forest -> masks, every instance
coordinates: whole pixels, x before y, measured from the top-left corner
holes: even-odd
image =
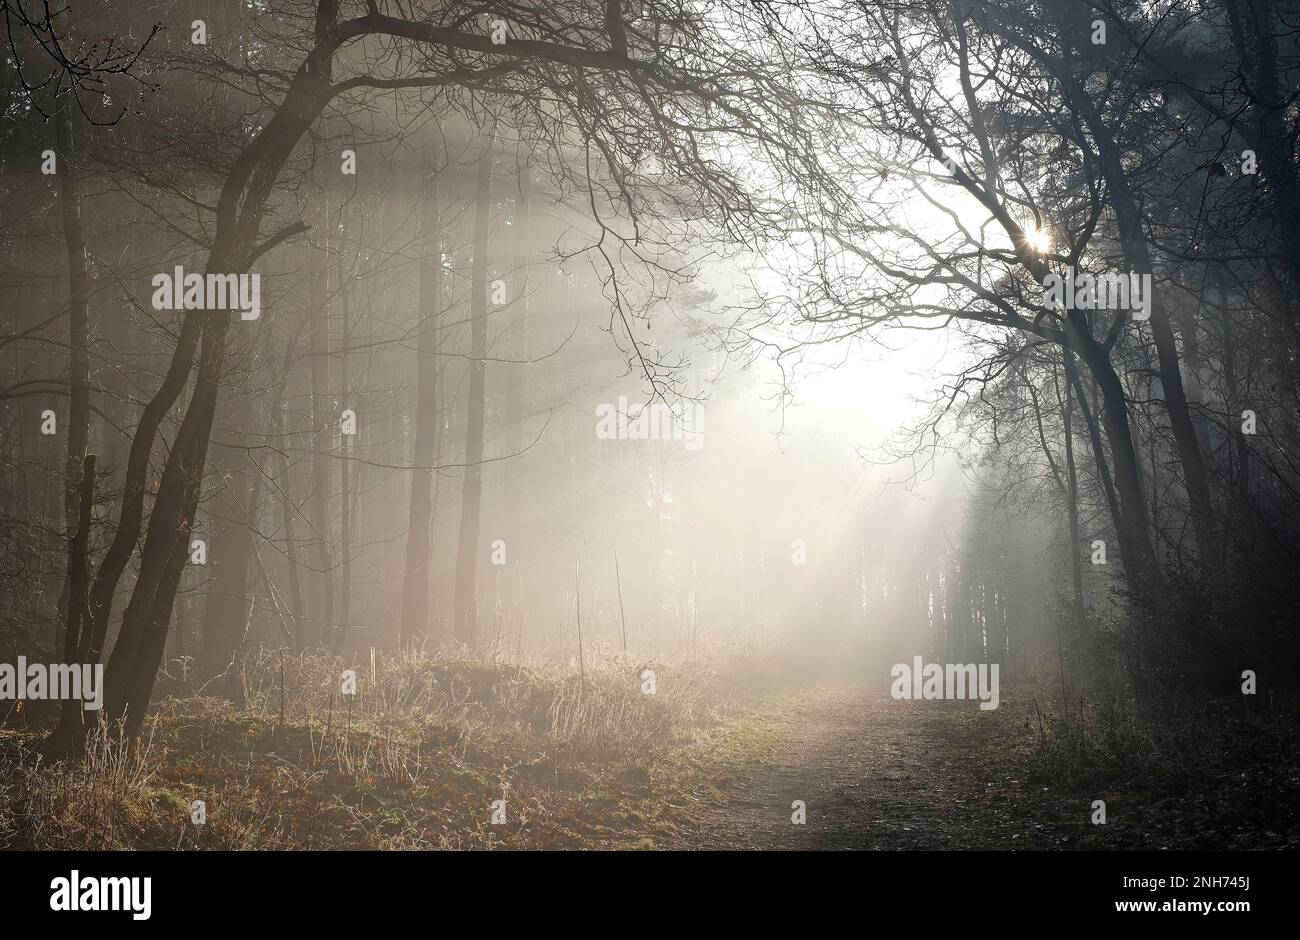
[[[1300,847],[1300,1],[1275,0],[0,0],[0,848],[11,850],[827,849],[1252,850]]]

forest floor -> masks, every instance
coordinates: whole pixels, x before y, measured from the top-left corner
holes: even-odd
[[[664,847],[765,849],[1061,848],[1084,837],[1090,799],[1030,782],[1033,739],[1005,713],[980,712],[975,702],[893,701],[885,688],[829,683],[757,697],[735,717],[702,736],[698,765],[679,779],[708,783],[689,792],[673,838],[664,839]],[[804,823],[793,822],[795,800],[804,802]]]
[[[1293,763],[1284,781],[1265,770],[1236,764],[1198,775],[1150,774],[1147,767],[1101,767],[1065,774],[1045,759],[1047,735],[1035,701],[1012,698],[996,710],[981,712],[974,701],[893,701],[885,688],[823,683],[797,691],[759,697],[734,722],[724,722],[701,739],[699,763],[681,779],[697,780],[676,818],[677,833],[661,841],[664,848],[815,849],[1105,849],[1272,848],[1297,845],[1300,835],[1295,818],[1270,813],[1269,806],[1285,807],[1297,789]],[[1093,800],[1106,801],[1106,824],[1092,824]],[[795,800],[805,803],[805,823],[792,822]]]
[[[41,735],[38,726],[0,728],[0,848],[342,849],[515,848],[616,849],[1088,849],[1276,848],[1300,845],[1300,823],[1289,812],[1300,800],[1300,777],[1290,740],[1250,716],[1215,712],[1204,717],[1221,731],[1213,741],[1191,727],[1166,738],[1125,720],[1063,721],[1044,701],[1044,693],[1004,684],[1001,707],[982,712],[975,701],[894,701],[885,686],[845,681],[773,682],[749,677],[660,672],[660,696],[643,696],[625,665],[577,682],[573,676],[544,677],[516,668],[418,663],[426,691],[371,711],[303,705],[280,725],[275,695],[255,695],[239,709],[213,698],[168,698],[157,709],[147,746],[128,755],[105,743],[81,764],[48,766],[33,757]],[[1092,824],[1094,800],[1106,801],[1106,823]],[[206,820],[195,826],[190,814],[195,800],[204,800]],[[804,823],[793,822],[794,801],[803,801]],[[492,820],[496,800],[505,800],[503,819]]]

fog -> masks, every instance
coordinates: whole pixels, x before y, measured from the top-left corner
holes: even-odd
[[[707,647],[842,629],[846,637],[864,633],[863,597],[840,609],[821,611],[826,595],[856,591],[872,567],[916,550],[910,525],[960,508],[949,470],[938,479],[911,461],[897,461],[889,445],[921,415],[946,351],[932,334],[903,335],[899,347],[801,354],[791,376],[764,353],[748,362],[709,341],[716,323],[726,321],[726,294],[692,306],[688,298],[665,301],[635,325],[639,342],[665,358],[684,361],[685,397],[655,397],[604,327],[607,312],[589,271],[566,276],[538,262],[524,275],[526,303],[489,313],[486,416],[477,612],[482,638],[502,655],[577,660],[578,597],[591,651],[620,651],[623,620],[629,622],[628,644],[637,655],[681,656]],[[355,525],[351,559],[352,616],[343,643],[355,649],[395,641],[411,473],[387,466],[393,432],[381,429],[412,411],[413,358],[398,346],[393,365],[360,370],[356,381],[383,380],[349,397],[362,428],[339,461],[354,458]],[[461,463],[466,363],[454,353],[440,358],[444,441],[436,464]],[[434,546],[456,546],[463,469],[451,465],[435,479]],[[455,551],[434,549],[429,636],[434,639],[450,631]],[[451,326],[439,338],[452,349],[466,345],[465,329]],[[284,532],[260,527],[272,553],[284,554]],[[523,402],[517,426],[507,424],[513,383]],[[520,351],[516,318],[525,318],[527,351]],[[198,582],[181,596],[192,604],[205,593]],[[852,624],[820,622],[849,615]],[[706,272],[723,279],[735,268]]]
[[[1297,831],[1260,821],[1297,803],[1295,730],[1300,414],[1300,160],[1294,100],[1300,50],[1281,2],[1158,3],[649,0],[465,3],[436,0],[175,0],[118,4],[89,0],[76,8],[4,1],[0,95],[0,848],[974,848],[1295,847]]]

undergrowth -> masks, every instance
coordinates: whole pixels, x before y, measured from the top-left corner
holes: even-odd
[[[261,648],[251,652],[224,683],[232,698],[217,697],[178,670],[160,681],[161,696],[136,743],[127,743],[101,723],[90,735],[84,760],[50,764],[37,757],[42,729],[0,730],[0,847],[41,849],[196,848],[242,849],[563,847],[605,842],[612,846],[653,841],[643,833],[624,836],[630,820],[602,815],[627,812],[613,795],[647,791],[664,754],[709,719],[718,703],[715,672],[700,663],[666,665],[612,658],[571,671],[552,666],[503,664],[413,652],[380,654],[359,664],[322,651],[297,655]],[[356,694],[341,694],[344,669],[356,672]],[[655,672],[653,695],[642,690],[647,668]],[[203,801],[204,821],[195,823],[197,801]]]

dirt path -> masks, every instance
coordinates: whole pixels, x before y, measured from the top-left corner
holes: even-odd
[[[1080,832],[1081,810],[1072,798],[1054,798],[1047,788],[1026,780],[1018,744],[1024,717],[979,711],[975,702],[897,702],[882,688],[831,686],[781,704],[760,706],[749,719],[769,726],[761,753],[730,752],[722,746],[707,797],[690,799],[674,813],[682,837],[675,848],[832,849],[979,848],[1068,848]],[[791,803],[797,799],[806,803],[806,824],[793,825]]]

